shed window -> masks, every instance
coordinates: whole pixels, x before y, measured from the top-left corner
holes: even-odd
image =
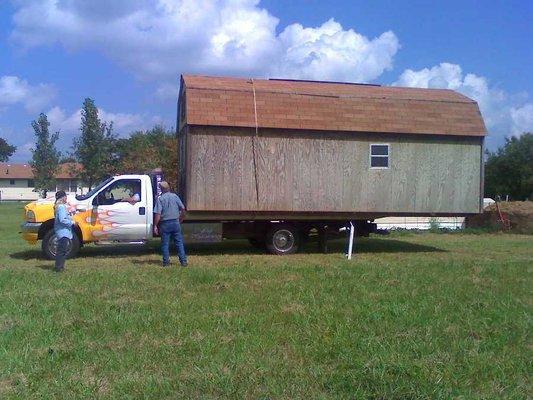
[[[389,144],[370,144],[370,168],[381,169],[385,169],[389,168]]]
[[[34,181],[33,179],[28,179],[27,183],[27,187],[31,188],[35,186]]]
[[[15,180],[14,179],[10,179],[10,185],[15,185]]]

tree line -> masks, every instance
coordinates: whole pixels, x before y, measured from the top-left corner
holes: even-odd
[[[158,124],[151,129],[132,132],[128,138],[120,138],[115,134],[112,122],[101,122],[94,100],[86,98],[83,104],[81,112],[80,133],[73,141],[70,153],[64,154],[57,149],[56,143],[59,138],[59,132],[51,133],[49,128],[50,124],[46,114],[42,113],[31,124],[33,128],[36,142],[32,152],[32,158],[30,162],[34,175],[35,189],[44,192],[55,189],[55,177],[62,163],[68,162],[79,164],[81,168],[77,171],[75,165],[70,172],[79,178],[90,189],[103,179],[114,174],[133,173],[146,173],[156,168],[162,168],[166,179],[175,186],[177,179],[177,140],[173,130],[168,130]]]
[[[506,138],[505,144],[495,151],[486,153],[485,170],[485,196],[495,199],[500,197],[504,200],[508,196],[510,200],[533,200],[533,133],[527,132],[518,137],[514,137]]]

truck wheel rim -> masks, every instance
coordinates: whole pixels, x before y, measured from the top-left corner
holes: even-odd
[[[49,240],[48,245],[48,249],[51,255],[56,256],[57,254],[57,248],[58,240],[56,235],[53,235],[51,239]],[[70,253],[72,246],[72,240],[68,243],[66,255]]]
[[[295,242],[294,235],[288,230],[278,230],[273,236],[273,244],[276,250],[281,252],[285,252],[289,250],[294,246]]]

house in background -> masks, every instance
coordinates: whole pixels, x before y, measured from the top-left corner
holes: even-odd
[[[39,194],[35,189],[34,176],[30,164],[0,163],[0,200],[35,200],[39,198]],[[48,192],[49,195],[59,190],[63,190],[68,193],[81,193],[87,190],[82,184],[78,172],[81,165],[73,163],[66,163],[61,165],[56,176],[56,185],[55,190]]]

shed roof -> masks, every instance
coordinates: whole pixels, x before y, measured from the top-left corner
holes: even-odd
[[[0,179],[35,179],[30,165],[28,164],[4,163],[0,163]],[[76,163],[65,163],[59,165],[59,170],[55,177],[57,179],[67,179],[76,178],[78,174],[72,172],[81,170],[81,165]]]
[[[282,128],[289,129],[427,134],[440,135],[485,136],[486,129],[477,104],[474,100],[452,90],[411,88],[332,82],[254,79],[182,75],[182,83],[185,94],[187,123],[193,125],[256,127],[263,128]]]

